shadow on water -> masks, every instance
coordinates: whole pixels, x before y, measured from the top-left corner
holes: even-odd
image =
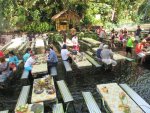
[[[149,98],[150,92],[150,58],[148,58],[146,63],[145,64],[141,66],[135,62],[133,62],[131,66],[129,62],[123,62],[120,67],[120,64],[117,65],[116,69],[112,72],[108,70],[106,72],[103,68],[98,69],[92,68],[92,70],[87,69],[79,70],[75,67],[74,66],[74,71],[70,73],[66,76],[64,71],[64,67],[62,63],[60,62],[59,61],[58,69],[58,73],[57,80],[65,80],[73,97],[75,101],[75,106],[77,113],[88,113],[87,108],[85,104],[83,104],[84,102],[81,92],[84,91],[89,91],[91,92],[102,111],[105,112],[101,105],[101,100],[100,96],[96,90],[96,85],[99,84],[116,82],[117,83],[127,83],[132,88],[143,98],[150,104],[150,96]],[[13,87],[6,91],[0,91],[0,110],[3,110],[8,109],[13,112],[21,89],[21,87],[17,82]],[[48,113],[50,109],[49,107],[45,107],[45,113]],[[69,113],[73,113],[72,109],[69,109]],[[60,93],[57,98],[61,98]],[[59,100],[60,103],[63,100]]]

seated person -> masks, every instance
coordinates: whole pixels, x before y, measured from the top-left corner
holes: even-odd
[[[54,50],[53,51],[53,47],[51,45],[50,50],[48,57],[48,63],[49,67],[57,66],[58,60],[57,56]]]
[[[66,44],[64,44],[61,50],[61,56],[63,61],[69,61],[67,62],[72,63],[72,57],[70,53],[67,49],[67,48]]]
[[[108,65],[112,64],[112,66],[116,66],[117,64],[117,62],[116,61],[112,59],[113,55],[113,54],[112,50],[108,48],[108,45],[104,45],[103,47],[103,51],[102,49],[101,54],[102,62]]]
[[[27,48],[26,52],[23,56],[23,60],[25,63],[30,56],[31,50],[31,49],[32,48]]]
[[[25,63],[24,68],[26,71],[31,71],[32,70],[32,66],[36,63],[36,59],[35,61],[36,57],[33,52],[30,57],[29,57]]]
[[[8,78],[11,72],[9,68],[9,63],[5,61],[5,58],[3,57],[0,62],[1,62],[0,65],[0,81],[5,81],[7,78],[7,76]]]
[[[102,42],[96,52],[96,54],[98,61],[101,61],[101,52],[103,48],[103,44],[104,45]]]
[[[146,44],[146,40],[144,39],[140,42],[142,43],[138,43],[135,48],[135,52],[141,59],[141,64],[145,61],[146,55],[144,48],[145,44]]]
[[[8,63],[9,61],[9,66],[11,70],[16,71],[19,61],[17,57],[17,55],[16,57],[13,51],[10,51],[9,54],[9,59]]]
[[[36,62],[35,58],[36,60],[36,55],[35,57],[34,53],[32,53],[25,63],[24,68],[26,71],[29,71],[29,80],[31,84],[32,84],[32,83],[34,79],[31,73],[31,71],[33,67],[33,66]]]

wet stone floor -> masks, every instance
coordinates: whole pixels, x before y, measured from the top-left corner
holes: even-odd
[[[73,68],[74,71],[65,76],[65,73],[63,65],[60,61],[58,67],[58,75],[56,79],[57,80],[65,80],[73,97],[75,101],[74,102],[75,108],[77,113],[88,113],[88,111],[83,99],[81,92],[84,91],[90,91],[101,109],[103,113],[105,113],[105,111],[102,106],[101,104],[101,100],[100,96],[96,90],[96,85],[99,84],[116,82],[117,83],[126,83],[132,88],[143,98],[150,104],[150,58],[148,58],[145,64],[141,66],[135,62],[133,62],[131,66],[130,63],[126,62],[119,63],[118,65],[112,73],[110,70],[105,71],[103,68],[98,69],[92,68],[93,69],[86,68],[88,69],[78,70],[74,65]],[[0,110],[4,110],[8,109],[13,113],[20,91],[22,87],[20,79],[16,81],[11,85],[9,89],[4,91],[0,91]],[[51,113],[51,109],[49,104],[45,104],[45,113]],[[74,113],[72,106],[70,106],[68,110],[69,113]],[[58,92],[58,98],[59,102],[63,102],[61,98],[61,96]],[[31,93],[30,94],[28,100],[29,104],[30,103]],[[56,88],[58,90],[57,85]]]

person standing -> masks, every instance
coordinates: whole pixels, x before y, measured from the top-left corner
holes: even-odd
[[[137,31],[136,29],[135,36],[136,36],[135,40],[139,42],[140,41],[141,31],[142,31],[140,27],[141,26],[137,26]]]
[[[72,39],[73,46],[73,50],[79,51],[79,49],[78,38],[75,34]]]
[[[132,50],[134,43],[133,43],[135,40],[134,35],[132,34],[128,37],[126,45],[126,55],[127,57],[129,52],[131,56],[132,58]]]
[[[101,27],[99,33],[100,31],[99,36],[99,38],[100,42],[104,42],[103,41],[106,37],[106,33],[104,29],[103,30],[103,26]]]
[[[112,48],[116,48],[114,43],[115,37],[115,32],[114,28],[111,32],[111,45],[110,43],[111,47]]]

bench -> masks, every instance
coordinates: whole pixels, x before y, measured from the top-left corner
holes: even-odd
[[[72,71],[72,69],[69,62],[67,61],[63,61],[64,66],[66,70],[66,72],[68,72]]]
[[[101,113],[101,111],[98,106],[94,98],[91,93],[92,92],[82,92],[83,97],[87,106],[90,113]]]
[[[25,70],[24,70],[22,74],[21,79],[27,79],[29,75],[29,71]]]
[[[102,66],[91,57],[85,53],[86,58],[96,67],[98,67],[96,68],[100,67]]]
[[[61,81],[57,81],[57,84],[59,89],[64,102],[64,103],[68,104],[66,106],[66,112],[67,110],[67,109],[70,103],[72,103],[74,99],[73,98],[64,80],[59,80]],[[73,106],[74,107],[74,103]],[[75,110],[76,109],[74,109],[74,110]]]
[[[126,60],[130,62],[135,61],[135,60],[131,58],[125,57]]]
[[[140,106],[145,113],[150,113],[150,105],[143,99],[132,89],[126,84],[120,84],[120,86],[121,86],[124,91],[125,89],[125,91],[137,104],[138,105]]]
[[[23,105],[25,105],[27,102],[28,95],[30,90],[30,86],[23,86],[22,90],[21,91],[17,102],[16,107]]]
[[[0,50],[4,51],[7,47],[13,43],[12,41],[10,42],[9,42],[0,49]]]
[[[86,51],[87,54],[91,56],[95,55],[90,51]]]
[[[8,113],[9,111],[10,110],[6,110],[4,111],[0,111],[0,113]]]
[[[28,42],[27,41],[25,42],[19,47],[18,52],[19,52],[24,49],[24,48],[27,44]]]
[[[51,67],[50,71],[51,69],[51,76],[56,76],[57,75],[57,71],[56,67]]]
[[[92,47],[92,45],[88,43],[81,40],[79,42],[84,44],[89,47]]]
[[[92,48],[92,50],[95,54],[98,48],[99,50],[99,47],[94,47],[96,48]]]
[[[57,103],[59,104],[55,104],[53,107],[53,113],[64,113],[64,111],[62,103]]]

